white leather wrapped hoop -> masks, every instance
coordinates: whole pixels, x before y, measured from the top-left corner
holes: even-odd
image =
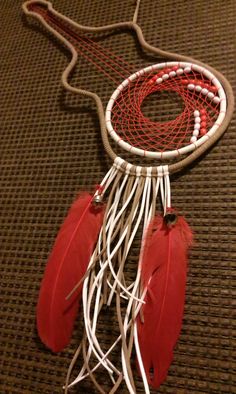
[[[226,95],[222,85],[218,79],[208,70],[196,64],[185,62],[164,62],[166,63],[161,63],[150,66],[138,71],[123,81],[113,93],[107,105],[105,115],[107,131],[113,139],[118,144],[127,151],[137,155],[157,159],[168,159],[190,153],[203,144],[212,136],[213,136],[225,118],[227,101],[226,100]],[[142,149],[131,145],[120,137],[114,129],[112,122],[112,111],[114,104],[124,89],[133,81],[141,75],[149,73],[151,71],[163,69],[165,67],[172,67],[177,65],[180,69],[191,70],[201,73],[217,88],[217,93],[214,98],[219,104],[219,114],[214,123],[205,135],[198,139],[191,139],[189,144],[174,150],[160,151],[151,151]],[[194,86],[187,85],[189,90],[194,89]],[[204,91],[201,93],[205,94],[208,93]]]

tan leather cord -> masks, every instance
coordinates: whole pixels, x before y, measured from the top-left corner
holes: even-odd
[[[234,97],[231,85],[223,75],[208,65],[201,62],[190,57],[162,50],[147,43],[145,39],[141,28],[137,23],[131,22],[122,22],[99,27],[94,27],[84,26],[77,23],[54,10],[50,2],[47,2],[43,0],[24,2],[23,9],[26,14],[36,17],[43,25],[65,44],[72,54],[72,58],[62,75],[62,83],[65,88],[71,92],[87,96],[95,102],[100,123],[102,139],[106,151],[112,160],[116,159],[116,154],[113,150],[110,144],[106,127],[103,104],[100,98],[96,93],[86,90],[76,88],[70,85],[68,78],[71,72],[75,66],[77,61],[78,55],[72,44],[67,41],[64,37],[49,25],[46,22],[41,16],[28,10],[28,5],[33,4],[42,4],[46,5],[49,11],[59,18],[67,22],[72,26],[84,32],[103,32],[127,29],[135,31],[137,37],[142,49],[154,54],[170,60],[183,61],[197,64],[211,71],[219,80],[224,88],[227,99],[227,109],[225,117],[222,123],[213,136],[212,136],[202,145],[185,158],[175,163],[169,165],[169,174],[174,173],[179,171],[190,164],[198,158],[212,146],[222,135],[225,131],[232,117],[234,106]]]
[[[102,388],[97,381],[93,373],[90,368],[86,359],[85,345],[86,341],[86,332],[84,332],[82,343],[83,356],[84,360],[84,364],[91,379],[97,388],[99,392],[103,392]],[[120,179],[122,176],[122,172],[118,172],[113,184],[112,189],[110,193],[106,209],[105,217],[107,217],[113,200],[114,200],[114,195],[116,191],[119,184]],[[73,358],[68,371],[66,381],[65,390],[68,390],[68,383],[70,378],[71,372],[80,353],[81,349],[79,346]],[[93,283],[93,279],[95,272],[95,263],[99,257],[97,248],[97,251],[92,265],[86,274],[86,278],[90,274],[89,285],[90,290]],[[132,176],[127,179],[127,187],[125,193],[126,198],[128,197],[128,193],[132,188],[134,181],[134,177]],[[111,235],[113,240],[121,230],[122,231],[120,222],[119,225],[115,230],[115,234]],[[100,302],[99,309],[99,313],[105,302],[104,293]],[[106,234],[104,229],[103,234],[103,245],[107,245],[106,244]],[[135,199],[135,205],[140,197],[142,190],[138,194]],[[117,384],[113,386],[118,388],[122,378],[119,377]],[[129,217],[126,221],[124,226],[127,226],[131,221]],[[137,189],[143,188],[143,180]],[[76,286],[71,293],[72,294],[78,286]],[[103,247],[103,253],[105,253],[105,246]],[[133,214],[134,207],[130,214]],[[105,229],[106,225],[102,228]],[[132,375],[131,369],[130,374]]]
[[[109,392],[109,394],[114,394],[118,389],[123,380],[123,375],[121,374],[120,373],[119,377],[113,387]]]
[[[89,362],[88,364],[86,357],[87,356],[86,349],[86,337],[84,337],[82,341],[82,346],[83,354],[84,364],[88,373],[89,373],[89,377],[97,389],[101,394],[106,394],[106,393],[101,386],[97,381],[89,366]]]
[[[123,230],[125,227],[124,221],[125,213],[125,211],[121,216],[119,223],[118,222],[114,232],[113,233],[111,239],[111,244],[116,238],[119,233],[121,235]],[[135,180],[135,178],[134,176],[130,176],[127,182],[127,184],[122,198],[123,202],[124,203],[128,196],[131,190]],[[107,246],[106,239],[106,235],[104,229],[105,228],[103,225],[103,249],[106,250]],[[110,282],[112,278],[112,274],[110,271],[107,278],[109,282]],[[118,257],[121,252],[121,251],[120,247],[118,251]],[[116,258],[116,256],[114,256],[114,261]],[[106,260],[106,255],[105,258]]]
[[[118,320],[121,337],[122,344],[122,348],[126,362],[127,371],[130,381],[131,384],[134,391],[135,393],[135,385],[131,367],[130,363],[130,359],[128,355],[129,354],[128,351],[125,334],[124,333],[124,329],[123,325],[121,309],[120,302],[120,295],[119,291],[117,291],[116,296],[116,304],[117,318]]]
[[[84,331],[84,333],[82,341],[82,347],[83,355],[84,365],[89,375],[90,380],[91,379],[95,386],[101,394],[106,394],[102,387],[101,386],[97,381],[89,365],[89,363],[87,359],[86,346],[87,338],[86,331]],[[92,271],[90,275],[89,287],[89,291],[90,293],[94,280],[95,271]],[[99,313],[103,305],[103,297],[100,301],[99,306]]]
[[[98,389],[99,390],[103,390],[102,388],[97,382],[92,371],[91,370],[88,365],[88,363],[86,360],[86,344],[87,338],[85,330],[84,330],[82,339],[80,344],[75,352],[68,369],[64,389],[64,393],[67,394],[69,389],[69,382],[71,375],[72,371],[79,356],[82,350],[84,360],[84,364],[90,377],[95,385]],[[99,310],[101,310],[101,309],[103,305],[103,300],[100,300]],[[90,287],[91,285],[92,281],[91,283],[90,281]],[[105,391],[101,391],[99,392],[103,392]]]
[[[106,238],[106,230],[108,215],[108,213],[111,207],[112,203],[114,199],[114,195],[116,191],[119,184],[121,178],[121,174],[119,172],[114,182],[110,193],[109,194],[108,201],[106,207],[104,218],[105,218],[102,229],[102,245],[103,245],[101,253],[101,258],[102,256],[105,261],[106,259],[106,243],[107,245]],[[107,284],[107,280],[109,280],[108,272],[107,271],[107,267],[104,273],[103,288],[104,296],[103,294],[104,300],[104,304],[108,303],[107,302],[107,295],[108,291]],[[112,236],[112,240],[114,239],[116,235]],[[118,233],[119,229],[117,229]]]
[[[121,236],[128,222],[124,223],[126,214],[125,210],[121,216],[119,222],[116,227],[111,240],[113,241],[119,233],[120,237]],[[135,178],[134,176],[130,176],[127,182],[124,192],[122,196],[122,206],[124,205],[132,189],[134,182]],[[122,248],[121,246],[118,250],[117,255],[117,259],[119,267],[120,271],[120,263],[122,259]],[[122,269],[121,274],[122,275],[119,275],[119,270],[117,276],[120,280],[124,282],[124,286],[127,287],[125,283],[123,271]],[[109,281],[110,282],[112,278],[112,273],[110,272],[108,277]],[[116,260],[116,256],[114,256],[114,261]]]
[[[135,178],[134,176],[130,176],[128,180],[127,185],[124,191],[122,198],[122,206],[124,205],[129,196],[131,191],[134,184]],[[125,227],[124,221],[125,221],[126,212],[124,211],[121,216],[119,223],[120,223],[120,236],[122,236],[123,231]],[[120,262],[122,258],[121,253],[121,249],[119,249],[119,260]],[[129,181],[132,179],[132,182]]]
[[[72,371],[79,356],[81,352],[82,348],[82,342],[81,342],[76,351],[77,352],[75,352],[68,369],[66,379],[64,390],[64,393],[67,394],[68,394],[68,392],[69,388],[68,388],[71,375]]]
[[[122,255],[123,256],[119,255],[119,268],[117,274],[118,279],[121,279],[126,259],[127,248],[131,233],[132,222],[132,218],[142,195],[145,181],[144,182],[144,178],[141,177],[140,182],[137,188],[131,210],[127,218],[125,223],[123,225],[120,230],[120,232],[121,236],[123,232],[126,227],[128,228],[124,242],[124,245]]]
[[[135,392],[135,387],[134,380],[130,363],[130,356],[133,342],[133,338],[131,336],[131,342],[129,340],[129,347],[127,347],[125,335],[121,310],[121,300],[120,293],[118,290],[116,293],[116,305],[117,315],[120,331],[122,338],[122,347],[124,355],[126,362],[127,370],[132,386]],[[141,177],[140,182],[137,188],[134,198],[131,210],[126,221],[125,228],[127,223],[128,227],[128,230],[125,238],[125,242],[121,261],[119,261],[119,269],[117,275],[118,279],[121,279],[121,277],[126,259],[126,255],[128,243],[130,236],[132,222],[131,224],[131,218],[132,218],[142,195],[145,181],[143,177]],[[119,286],[117,286],[117,287],[119,291]]]

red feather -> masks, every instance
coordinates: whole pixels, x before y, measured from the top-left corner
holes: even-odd
[[[181,329],[183,315],[185,295],[187,264],[187,256],[188,248],[192,241],[192,233],[188,225],[183,217],[178,217],[177,222],[170,227],[163,218],[158,218],[150,225],[147,235],[141,270],[141,277],[143,288],[147,287],[146,302],[142,309],[143,319],[137,318],[139,342],[142,359],[149,384],[156,388],[164,381],[167,375],[169,367],[173,357],[173,351]]]
[[[70,292],[83,277],[86,272],[90,258],[93,252],[103,220],[104,208],[102,207],[97,208],[92,205],[93,196],[84,192],[73,204],[59,232],[47,264],[43,279],[41,285],[37,309],[37,327],[40,338],[45,345],[55,352],[61,351],[69,343],[72,333],[74,323],[78,310],[82,284],[78,291],[66,301],[66,298]]]

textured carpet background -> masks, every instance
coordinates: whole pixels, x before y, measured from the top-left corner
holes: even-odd
[[[59,355],[53,355],[40,344],[35,328],[35,309],[40,283],[48,255],[59,227],[71,203],[79,190],[89,189],[101,179],[110,165],[102,146],[95,108],[90,101],[64,92],[60,84],[60,77],[71,55],[35,21],[28,21],[22,16],[20,0],[2,0],[0,6],[1,23],[0,102],[1,129],[0,154],[0,243],[0,393],[56,393],[60,393],[69,363],[78,344],[82,325],[78,325],[70,347]],[[228,131],[205,157],[174,180],[172,187],[174,205],[184,213],[195,232],[196,242],[191,254],[188,277],[187,296],[183,328],[167,381],[158,392],[175,394],[226,393],[236,393],[236,351],[235,345],[236,323],[235,313],[236,245],[236,197],[236,143],[234,118]],[[211,65],[221,71],[235,87],[235,41],[236,5],[234,0],[185,0],[142,0],[138,21],[147,41],[164,49],[190,55]],[[134,1],[106,0],[69,1],[55,0],[53,4],[56,9],[82,24],[99,25],[133,19]],[[104,37],[104,44],[129,61],[139,66],[153,62],[154,58],[145,56],[135,43],[134,34],[122,34]],[[102,93],[102,98],[108,98],[115,87],[80,60],[73,77],[73,84]],[[104,320],[104,343],[116,324],[115,319],[108,315]],[[96,393],[87,380],[72,393]],[[130,261],[130,273],[135,267],[138,250],[134,248]],[[138,384],[137,393],[143,393],[142,385]],[[118,393],[128,393],[123,385]],[[104,388],[109,390],[104,380]]]

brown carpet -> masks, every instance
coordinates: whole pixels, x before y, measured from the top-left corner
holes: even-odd
[[[22,17],[20,0],[2,0],[0,5],[1,25],[0,100],[1,126],[0,155],[0,240],[0,393],[35,393],[52,394],[60,393],[69,363],[78,344],[82,324],[77,328],[70,347],[59,355],[53,355],[40,343],[35,328],[35,309],[40,283],[48,255],[59,227],[73,199],[79,190],[91,189],[103,176],[110,166],[102,146],[95,108],[88,100],[64,92],[60,84],[61,74],[69,59],[69,53],[37,23]],[[226,393],[236,393],[236,351],[235,345],[236,323],[235,313],[236,247],[236,197],[236,139],[234,119],[225,135],[208,154],[173,182],[172,191],[175,206],[184,213],[195,232],[196,242],[191,254],[188,276],[187,296],[183,327],[168,378],[157,392],[175,394]],[[189,55],[210,64],[224,74],[235,87],[235,41],[236,5],[234,0],[175,0],[142,0],[139,21],[143,29],[145,37],[151,44],[173,51]],[[70,1],[55,0],[53,4],[56,9],[83,24],[98,25],[132,19],[135,1],[105,0]],[[134,34],[124,33],[104,37],[104,44],[138,67],[154,61],[152,57],[144,56],[135,43]],[[80,61],[73,78],[74,85],[88,88],[101,94],[106,100],[115,88],[93,69]],[[116,323],[108,314],[104,321],[103,334],[105,343]],[[86,381],[71,392],[80,393],[96,393],[90,382]],[[130,267],[134,269],[138,250],[134,248]],[[138,383],[137,393],[143,393],[142,385]],[[118,393],[128,393],[123,385]],[[108,382],[104,381],[104,389],[108,391]]]

